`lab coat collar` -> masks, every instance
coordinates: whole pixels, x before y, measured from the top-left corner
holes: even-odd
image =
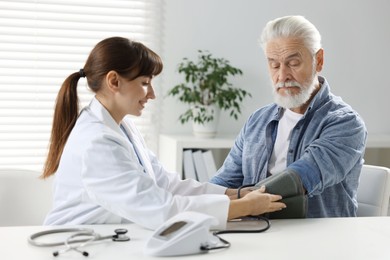
[[[99,120],[109,127],[111,129],[123,136],[124,135],[119,126],[105,107],[101,104],[99,100],[97,100],[95,96],[90,103],[89,108],[91,111],[97,118]]]

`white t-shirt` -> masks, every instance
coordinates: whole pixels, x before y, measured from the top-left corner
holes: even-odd
[[[274,174],[279,173],[287,168],[286,162],[287,158],[287,154],[290,141],[291,133],[292,130],[300,119],[301,119],[303,115],[292,111],[289,109],[285,109],[281,118],[279,122],[276,139],[273,151],[270,160],[268,169],[269,173]]]

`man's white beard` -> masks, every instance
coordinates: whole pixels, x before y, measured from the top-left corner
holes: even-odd
[[[302,85],[295,81],[283,82],[279,82],[275,85],[273,85],[273,89],[274,99],[275,103],[284,108],[288,109],[297,108],[301,106],[307,102],[310,98],[312,94],[316,87],[316,74],[314,73],[310,80]],[[276,91],[281,87],[298,87],[300,91],[298,94],[293,94],[290,89],[286,89],[285,92],[286,95],[281,95]]]

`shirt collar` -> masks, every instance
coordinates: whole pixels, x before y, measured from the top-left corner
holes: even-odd
[[[315,109],[320,106],[320,105],[327,96],[329,96],[330,90],[329,84],[325,78],[321,76],[318,76],[318,78],[320,85],[321,86],[319,90],[313,98],[310,103],[307,109],[304,114],[304,116],[308,113],[314,108]]]

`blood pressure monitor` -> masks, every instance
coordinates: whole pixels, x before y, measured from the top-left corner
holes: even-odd
[[[178,231],[186,225],[190,224],[188,223],[190,222],[182,221],[177,221],[170,226],[164,229],[159,235],[160,237],[165,238],[169,238],[171,234],[172,235],[177,231]]]
[[[183,212],[170,219],[158,228],[149,239],[145,248],[145,253],[149,255],[158,256],[170,256],[194,254],[208,252],[201,249],[207,247],[209,247],[218,243],[219,239],[210,233],[210,226],[214,226],[218,224],[218,220],[214,217],[204,214],[196,212]]]

